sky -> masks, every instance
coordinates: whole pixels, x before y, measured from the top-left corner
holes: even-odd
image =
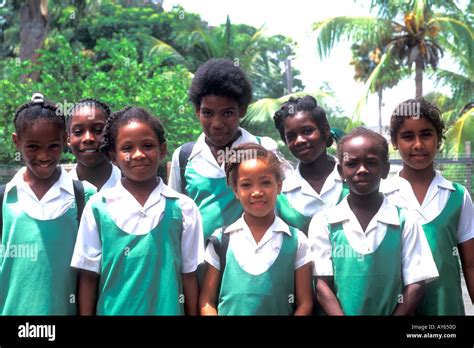
[[[233,24],[243,23],[259,28],[264,24],[265,34],[272,35],[281,34],[291,38],[297,43],[296,58],[292,61],[292,65],[301,71],[300,78],[305,86],[305,91],[314,91],[326,81],[330,84],[336,96],[336,102],[345,112],[345,116],[351,117],[362,92],[363,84],[353,80],[354,70],[350,64],[351,58],[350,44],[346,42],[341,43],[334,47],[331,53],[327,58],[321,59],[317,56],[315,33],[311,31],[313,23],[335,16],[375,16],[369,9],[370,1],[359,1],[357,5],[351,0],[202,0],[164,0],[164,10],[171,10],[174,4],[179,4],[188,12],[197,13],[212,26],[217,26],[224,23],[228,14]],[[382,114],[382,125],[388,125],[391,113],[399,102],[414,97],[415,93],[414,75],[409,80],[403,81],[393,88],[384,90]],[[360,119],[368,126],[378,126],[378,99],[375,95],[371,95]],[[424,94],[434,90],[449,94],[449,88],[436,88],[424,73]],[[440,67],[450,63],[441,61]]]

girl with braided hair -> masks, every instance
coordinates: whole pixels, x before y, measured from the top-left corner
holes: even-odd
[[[201,217],[195,203],[189,198],[167,187],[156,174],[161,160],[165,157],[167,149],[164,130],[159,120],[142,108],[128,107],[113,114],[107,119],[101,149],[108,153],[114,164],[119,166],[124,176],[114,187],[98,192],[85,207],[72,260],[71,266],[80,270],[78,291],[79,301],[79,313],[83,315],[197,315],[198,288],[196,270],[204,254]]]
[[[315,214],[327,208],[335,205],[345,197],[349,192],[348,188],[341,179],[336,166],[337,160],[327,154],[326,148],[332,146],[334,137],[331,132],[329,124],[324,110],[317,105],[317,101],[312,97],[308,95],[301,98],[291,98],[281,106],[274,116],[275,127],[279,130],[282,139],[292,153],[299,161],[295,170],[283,183],[282,193],[278,198],[276,206],[277,213],[286,223],[299,229],[307,234],[310,221]]]
[[[103,135],[105,124],[111,113],[110,108],[104,103],[95,99],[83,99],[75,104],[68,119],[68,144],[72,152],[76,157],[77,163],[70,173],[69,173],[73,179],[84,180],[93,185],[99,190],[112,187],[121,179],[121,173],[118,167],[114,166],[109,160],[104,152],[100,151],[100,147]]]
[[[76,315],[76,296],[77,272],[69,267],[78,229],[79,205],[76,194],[78,182],[73,182],[64,169],[58,166],[66,141],[66,128],[64,116],[59,108],[53,104],[43,100],[42,94],[36,93],[32,101],[21,106],[17,111],[14,118],[15,133],[11,136],[26,165],[6,184],[2,208],[2,253],[0,261],[0,314],[5,315]],[[96,190],[85,188],[81,201],[87,201]]]

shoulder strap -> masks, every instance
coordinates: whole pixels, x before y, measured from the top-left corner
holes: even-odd
[[[0,239],[3,233],[3,202],[6,186],[7,185],[1,185],[0,188]]]
[[[219,257],[220,265],[220,270],[221,274],[222,274],[226,265],[226,255],[228,247],[229,241],[229,235],[228,233],[224,233],[225,228],[224,226],[221,230],[221,238],[220,242],[217,237],[213,235],[209,237],[208,242],[212,243],[213,246],[215,250]]]
[[[82,182],[78,180],[73,180],[73,184],[74,192],[77,208],[77,216],[78,226],[80,223],[82,214],[85,204],[85,197],[84,186]]]
[[[181,182],[181,193],[185,194],[186,191],[186,187],[185,170],[187,163],[193,148],[195,144],[195,142],[189,142],[182,145],[182,146],[179,153],[179,163]]]

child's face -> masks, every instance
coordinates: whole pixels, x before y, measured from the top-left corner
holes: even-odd
[[[49,179],[54,173],[60,161],[61,157],[66,141],[66,136],[65,131],[59,128],[57,124],[44,119],[39,119],[23,128],[20,133],[13,133],[12,138],[17,150],[21,153],[22,157],[26,164],[28,173],[41,180]]]
[[[164,157],[166,153],[166,143],[160,144],[156,134],[148,124],[137,121],[133,121],[119,127],[117,137],[115,141],[115,151],[111,152],[114,164],[118,165],[126,179],[135,182],[143,182],[156,180],[157,172],[160,162]]]
[[[274,209],[277,195],[281,192],[282,182],[276,180],[275,174],[270,170],[266,161],[261,159],[247,160],[241,163],[238,170],[238,175],[236,185],[234,192],[237,198],[241,203],[246,214],[259,218],[268,216],[270,214],[274,214]]]
[[[106,155],[100,151],[100,147],[103,136],[103,131],[106,122],[106,118],[104,114],[101,110],[94,107],[84,106],[75,111],[71,119],[69,129],[68,144],[80,164],[86,167],[94,167],[102,163],[107,160]]]
[[[378,192],[379,188],[380,180],[387,177],[390,166],[388,162],[384,162],[380,156],[373,140],[366,137],[357,137],[347,140],[343,145],[343,160],[337,167],[342,178],[346,180],[349,186],[351,193],[362,196],[368,195],[374,192]]]
[[[401,126],[396,137],[396,142],[393,147],[398,150],[405,165],[417,170],[421,170],[433,165],[433,161],[437,151],[439,141],[435,127],[430,121],[423,117],[415,119],[410,117],[405,120]]]
[[[246,109],[241,109],[236,101],[231,98],[223,96],[208,95],[203,97],[199,108],[196,108],[196,113],[202,126],[203,130],[208,141],[213,145],[217,147],[222,147],[233,141],[238,129],[240,118],[244,116],[246,112]]]
[[[308,112],[299,112],[292,116],[287,118],[285,124],[285,136],[288,147],[294,156],[304,163],[311,163],[321,155],[326,153],[326,141],[323,135],[318,128],[316,124]],[[327,131],[326,138],[329,136],[329,128]]]

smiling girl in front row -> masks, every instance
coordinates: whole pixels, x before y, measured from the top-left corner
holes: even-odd
[[[283,173],[280,161],[273,152],[267,150],[260,145],[247,143],[234,148],[236,156],[226,163],[227,182],[242,205],[244,210],[243,216],[227,228],[214,233],[213,237],[220,241],[220,249],[224,239],[228,238],[228,247],[225,253],[226,264],[222,264],[223,256],[217,254],[213,243],[208,244],[206,251],[207,270],[204,279],[200,301],[201,315],[310,315],[312,308],[311,273],[311,255],[307,237],[300,231],[287,225],[279,218],[275,216],[274,209],[277,196],[281,191]]]
[[[168,188],[157,175],[158,166],[166,153],[166,142],[160,121],[141,108],[129,107],[111,115],[107,121],[103,145],[125,176],[112,188],[98,193],[85,208],[79,231],[72,262],[72,266],[80,269],[79,288],[79,314],[124,315],[191,315],[197,313],[198,288],[196,270],[203,253],[203,243],[201,218],[196,205],[191,199]]]
[[[6,186],[1,219],[3,223],[2,236],[2,250],[7,251],[13,248],[20,248],[27,251],[27,255],[10,256],[4,252],[0,258],[0,315],[75,315],[77,311],[76,291],[77,287],[77,272],[69,267],[77,234],[78,222],[79,195],[75,194],[78,187],[59,164],[66,141],[66,125],[63,113],[57,106],[44,100],[42,94],[36,93],[32,101],[21,106],[14,115],[15,133],[11,136],[27,167],[22,168]],[[86,202],[96,191],[92,189],[84,187],[84,194],[80,194]]]
[[[411,315],[420,301],[423,291],[425,280],[435,278],[438,274],[427,242],[420,225],[413,220],[405,216],[405,212],[391,204],[379,191],[380,180],[388,175],[389,169],[387,141],[381,135],[361,127],[355,129],[338,143],[339,172],[348,185],[351,192],[341,203],[315,216],[310,223],[309,236],[315,256],[315,274],[317,278],[317,299],[328,315]]]
[[[464,186],[447,180],[433,167],[435,155],[442,143],[444,125],[441,119],[441,112],[436,106],[422,99],[406,101],[397,106],[391,118],[390,133],[393,146],[398,150],[403,161],[403,168],[396,176],[383,184],[384,192],[393,203],[412,211],[422,224],[440,275],[438,279],[427,285],[425,296],[416,313],[422,315],[464,315],[465,311],[462,296],[460,281],[459,255],[471,300],[474,302],[474,215],[471,197]],[[412,112],[404,115],[402,111]]]

